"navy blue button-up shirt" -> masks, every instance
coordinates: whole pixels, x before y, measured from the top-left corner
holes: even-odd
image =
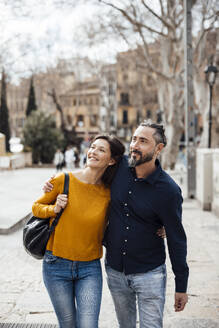
[[[147,272],[163,264],[166,257],[164,240],[156,234],[158,228],[164,225],[166,232],[168,248],[173,271],[175,275],[176,292],[186,292],[188,276],[188,267],[186,261],[186,255],[187,251],[186,242],[186,236],[181,222],[182,206],[182,200],[181,191],[179,187],[174,181],[161,167],[158,160],[156,162],[157,167],[155,171],[146,178],[142,179],[136,178],[135,169],[128,166],[128,161],[125,155],[121,162],[111,187],[111,202],[109,214],[109,224],[105,236],[104,242],[107,248],[106,258],[107,264],[116,270],[127,274]]]

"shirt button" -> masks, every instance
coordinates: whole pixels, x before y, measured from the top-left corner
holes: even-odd
[[[127,206],[127,203],[123,204],[126,206]]]
[[[137,179],[133,180],[136,182],[137,182]]]
[[[127,226],[126,228],[128,231],[129,227],[129,226]]]
[[[133,191],[129,191],[129,194],[133,193],[131,192]]]
[[[126,252],[123,252],[123,255],[126,255]]]
[[[127,239],[125,239],[125,242],[127,242]]]
[[[126,215],[127,216],[129,216],[128,212]]]

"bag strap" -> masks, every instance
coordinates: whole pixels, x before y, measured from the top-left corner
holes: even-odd
[[[53,221],[50,227],[50,232],[52,233],[54,230],[64,210],[63,207],[60,212],[57,215]],[[68,194],[69,188],[69,174],[67,173],[65,173],[64,187],[63,194],[69,195]]]

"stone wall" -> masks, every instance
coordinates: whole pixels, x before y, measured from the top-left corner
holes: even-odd
[[[32,165],[32,154],[30,153],[18,153],[20,154],[16,154],[9,156],[0,156],[0,169],[14,169],[27,167]]]
[[[213,195],[212,206],[212,210],[218,217],[219,215],[219,149],[215,149],[213,153]]]

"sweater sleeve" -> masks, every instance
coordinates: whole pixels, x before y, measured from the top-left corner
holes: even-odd
[[[53,178],[50,182],[53,184],[53,188],[51,192],[45,193],[37,200],[36,200],[32,206],[32,211],[34,216],[44,219],[45,218],[53,217],[56,215],[54,211],[56,199],[58,195],[59,194],[63,192],[64,180],[64,174],[62,173]]]
[[[175,277],[175,288],[176,292],[186,292],[189,272],[189,269],[186,261],[187,249],[187,241],[185,232],[182,223],[182,204],[183,200],[181,194],[180,187],[179,190],[172,195],[162,208],[160,212],[160,216],[163,222],[166,231],[168,248],[170,259]]]

